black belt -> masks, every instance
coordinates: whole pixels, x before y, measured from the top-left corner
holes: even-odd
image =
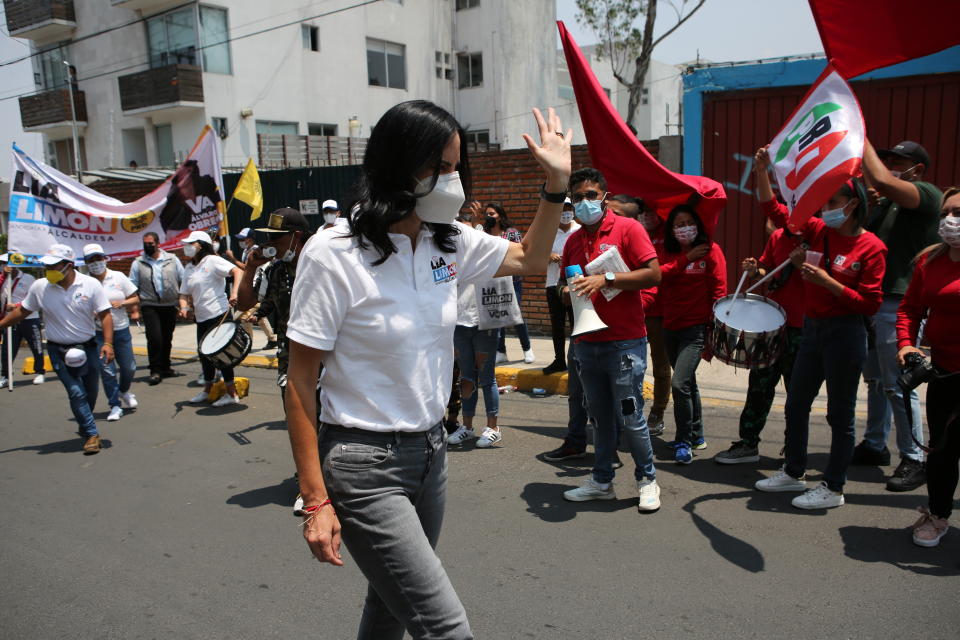
[[[52,345],[58,347],[62,349],[68,349],[76,347],[84,347],[92,345],[95,345],[96,341],[94,336],[88,340],[83,342],[66,344],[60,343],[55,342],[48,339],[47,342],[48,345]]]
[[[358,428],[350,428],[339,425],[323,422],[319,423],[323,431],[348,435],[355,435],[359,434],[375,436],[381,435],[390,437],[409,438],[421,437],[437,428],[442,426],[442,421],[425,431],[418,431],[414,432],[408,431],[375,431]]]

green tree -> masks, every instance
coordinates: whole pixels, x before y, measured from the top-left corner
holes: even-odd
[[[707,0],[680,0],[679,4],[672,0],[663,0],[676,14],[676,23],[658,37],[654,38],[654,28],[657,18],[658,0],[577,0],[577,20],[590,28],[600,40],[599,51],[600,55],[609,59],[614,76],[629,92],[627,123],[635,128],[635,118],[642,94],[653,51],[658,44],[675,31],[704,5]],[[637,27],[642,18],[642,28]]]

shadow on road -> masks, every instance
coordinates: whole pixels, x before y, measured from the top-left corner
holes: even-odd
[[[84,439],[78,436],[70,439],[37,445],[29,445],[0,451],[0,454],[21,451],[32,451],[42,455],[57,453],[67,453],[69,454],[82,452]],[[112,447],[112,441],[101,437],[101,449],[108,449]]]
[[[264,422],[233,432],[227,432],[228,436],[241,445],[251,444],[252,442],[246,434],[263,428],[269,430],[285,430],[286,426],[285,420],[273,420]]]
[[[923,575],[938,576],[960,576],[960,546],[955,535],[948,534],[937,548],[923,548],[913,544],[909,527],[895,528],[886,528],[859,526],[848,526],[838,529],[843,542],[845,554],[850,558],[864,562],[881,562],[903,570]],[[909,525],[909,513],[904,511],[905,523]]]
[[[754,498],[754,491],[738,491],[726,493],[718,493],[701,496],[689,502],[682,508],[691,515],[694,524],[697,528],[709,541],[714,551],[723,558],[732,564],[740,568],[753,573],[763,572],[766,563],[762,554],[757,548],[743,540],[723,531],[695,512],[696,506],[701,503],[720,500],[737,500],[745,498]]]
[[[576,487],[576,484],[562,484],[533,482],[526,485],[520,495],[523,500],[527,502],[527,511],[544,521],[556,523],[572,520],[580,512],[612,512],[630,508],[636,508],[636,498],[579,502],[569,502],[563,498],[563,492]]]
[[[255,508],[273,504],[292,507],[298,491],[298,483],[292,476],[275,485],[255,489],[234,495],[226,500],[226,504],[239,506],[245,508]]]

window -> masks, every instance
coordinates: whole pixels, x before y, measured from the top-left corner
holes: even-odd
[[[173,166],[176,161],[173,147],[172,128],[173,127],[169,124],[155,126],[155,132],[158,161],[158,165],[163,166]]]
[[[301,25],[303,49],[309,51],[320,52],[319,27],[305,24]]]
[[[649,90],[646,86],[642,90],[642,97],[641,104],[643,105],[647,105],[649,101]]]
[[[227,138],[228,132],[227,119],[224,117],[212,117],[212,127],[217,135],[222,139]]]
[[[333,124],[312,123],[308,123],[308,135],[317,136],[337,136],[337,125]]]
[[[255,124],[256,134],[271,134],[294,135],[298,135],[298,123],[294,122],[272,121],[257,120]]]
[[[367,38],[368,84],[372,86],[381,86],[402,89],[406,89],[405,74],[405,47],[403,45]]]
[[[459,88],[477,87],[482,85],[483,76],[482,63],[482,53],[457,54],[458,82]]]
[[[479,0],[456,0],[456,10],[458,11],[466,9],[474,8],[479,6],[480,2]]]
[[[466,131],[466,137],[468,148],[476,149],[478,146],[485,147],[490,144],[489,130],[474,130],[472,131]]]
[[[435,51],[435,70],[436,78],[450,80],[452,77],[453,73],[450,62],[450,53]]]
[[[193,6],[149,18],[146,22],[150,66],[154,68],[177,64],[200,65],[206,72],[228,74],[232,73],[229,43],[229,31],[226,10],[214,7],[200,6],[198,12]],[[201,55],[197,56],[198,42],[201,47]],[[199,13],[199,27],[196,21]]]
[[[63,63],[66,59],[66,45],[62,43],[40,52],[34,59],[35,83],[38,88],[45,90],[52,90],[58,88],[66,87],[68,83],[68,73],[67,66]]]

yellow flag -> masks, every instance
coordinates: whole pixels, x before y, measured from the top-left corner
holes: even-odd
[[[261,215],[263,207],[263,197],[261,185],[258,173],[256,167],[251,157],[248,162],[238,183],[232,197],[251,206],[253,210],[250,219],[255,220]]]

